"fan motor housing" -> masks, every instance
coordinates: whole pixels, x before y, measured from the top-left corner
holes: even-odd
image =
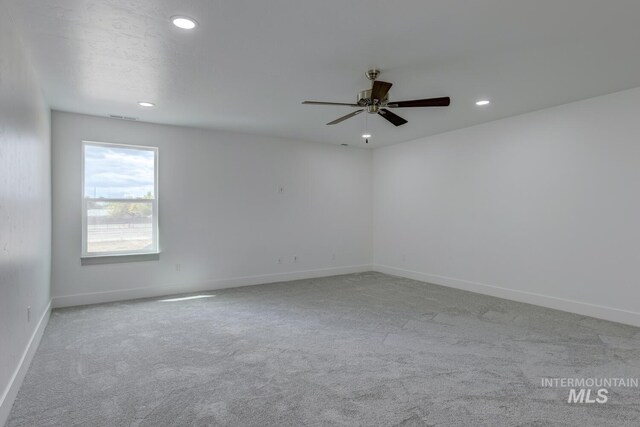
[[[368,112],[373,114],[377,113],[379,107],[384,106],[388,103],[389,98],[389,94],[385,95],[385,98],[379,102],[375,103],[371,98],[372,89],[368,89],[362,91],[358,93],[357,104],[362,107],[366,107]]]

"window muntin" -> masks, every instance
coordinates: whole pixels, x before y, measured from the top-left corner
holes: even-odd
[[[158,148],[152,147],[105,143],[83,142],[83,226],[82,255],[86,257],[152,253],[158,253],[157,210],[157,180]]]

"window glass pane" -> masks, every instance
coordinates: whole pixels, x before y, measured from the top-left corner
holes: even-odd
[[[154,198],[154,161],[155,151],[115,146],[106,146],[85,144],[85,164],[84,191],[85,197],[92,198]]]
[[[147,202],[101,202],[87,201],[87,253],[105,252],[138,251],[142,252],[155,250],[153,240],[153,206],[151,200]]]

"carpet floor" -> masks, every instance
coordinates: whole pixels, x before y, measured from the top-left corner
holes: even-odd
[[[542,378],[640,378],[640,329],[615,323],[375,273],[364,273],[214,291],[206,298],[168,301],[158,298],[54,310],[8,420],[8,426],[323,426],[327,425],[414,426],[640,426],[640,388],[610,387],[607,403],[567,403],[569,388],[542,387]]]

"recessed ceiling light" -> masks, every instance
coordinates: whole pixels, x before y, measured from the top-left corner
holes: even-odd
[[[171,18],[171,22],[177,27],[182,29],[189,30],[194,29],[197,25],[196,21],[191,18],[190,18],[183,16],[174,16]]]
[[[480,100],[476,102],[476,105],[479,106],[484,106],[490,104],[490,101],[488,100]]]
[[[372,135],[370,134],[364,134],[363,133],[362,138],[371,138]]]
[[[139,104],[138,105],[142,107],[154,107],[155,105],[154,103],[142,101],[137,103]]]

